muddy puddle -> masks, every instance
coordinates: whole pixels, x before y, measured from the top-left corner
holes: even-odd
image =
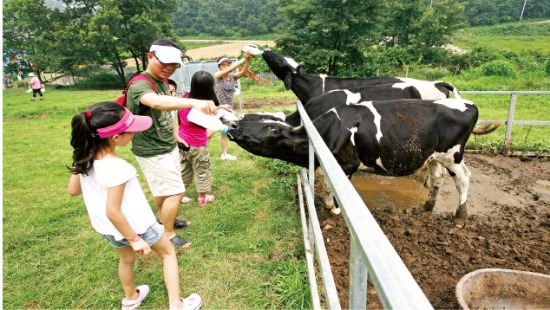
[[[380,207],[391,208],[397,211],[402,211],[414,207],[422,207],[427,199],[429,190],[424,185],[425,174],[415,174],[410,176],[396,177],[381,176],[359,171],[352,176],[351,182],[367,206],[372,211]]]

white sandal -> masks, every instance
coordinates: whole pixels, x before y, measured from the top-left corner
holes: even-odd
[[[137,287],[136,286],[136,290],[139,294],[139,295],[138,299],[134,300],[127,300],[125,297],[122,301],[122,310],[132,310],[136,309],[141,305],[142,301],[146,298],[149,293],[150,289],[148,285],[142,285]]]

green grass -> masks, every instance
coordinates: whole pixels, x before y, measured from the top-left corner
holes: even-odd
[[[206,43],[199,43],[189,42],[185,42],[181,44],[185,47],[186,50],[196,49],[199,48],[206,47],[214,45],[217,45],[214,43],[210,43],[212,44]]]
[[[526,21],[522,22],[510,23],[492,26],[472,27],[460,30],[453,37],[453,44],[465,49],[472,49],[476,47],[484,47],[494,51],[499,51],[506,50],[516,52],[521,54],[527,51],[536,51],[542,53],[550,53],[550,23],[535,23]]]
[[[523,151],[550,152],[550,126],[513,126],[511,138],[510,151]],[[514,120],[531,121],[550,121],[550,95],[517,95],[516,106],[514,116]],[[473,101],[479,109],[479,120],[507,120],[511,96],[509,95],[491,95],[463,94],[463,98]],[[478,136],[472,135],[466,146],[470,149],[479,149],[502,150],[504,146],[504,140],[507,126],[503,125],[496,131],[487,135]]]
[[[523,53],[529,50],[534,50],[544,52],[550,51],[550,41],[547,36],[531,36],[527,37],[523,36],[481,36],[469,37],[464,36],[458,37],[452,43],[462,48],[471,50],[476,47],[485,47],[491,50],[506,50]]]
[[[98,101],[113,100],[120,91],[72,91],[48,89],[45,101],[31,102],[23,89],[8,89],[3,92],[4,113],[3,158],[3,307],[7,309],[38,308],[61,309],[90,308],[118,308],[123,296],[117,274],[118,259],[116,254],[91,226],[81,197],[70,197],[65,193],[69,175],[65,167],[71,163],[71,148],[69,144],[71,116]],[[192,220],[191,227],[179,232],[194,245],[178,256],[183,296],[197,291],[204,298],[204,308],[242,309],[259,308],[311,308],[306,267],[302,252],[301,228],[293,189],[296,174],[280,174],[292,168],[282,162],[255,157],[231,143],[229,150],[240,158],[237,162],[220,161],[219,139],[216,135],[210,143],[216,201],[201,209],[194,203],[181,207],[179,215]],[[150,284],[152,292],[142,307],[149,309],[167,308],[167,299],[161,272],[161,260],[155,255],[138,258],[136,266],[136,282]],[[128,147],[119,149],[118,155],[138,167]],[[152,206],[152,198],[140,174],[140,180]],[[188,196],[197,197],[192,185],[188,187]]]

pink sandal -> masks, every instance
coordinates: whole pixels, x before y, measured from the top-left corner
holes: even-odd
[[[203,198],[198,198],[198,202],[199,206],[203,206],[209,203],[214,201],[215,199],[216,198],[212,195],[207,195]]]

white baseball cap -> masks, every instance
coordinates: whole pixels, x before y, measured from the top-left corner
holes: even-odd
[[[227,61],[227,62],[231,63],[231,60],[227,57],[223,57],[219,59],[217,63],[219,65],[223,64],[222,63]]]
[[[154,54],[161,63],[167,64],[171,64],[176,63],[183,66],[182,57],[183,55],[181,51],[177,48],[170,46],[152,45],[149,51],[154,53]]]

